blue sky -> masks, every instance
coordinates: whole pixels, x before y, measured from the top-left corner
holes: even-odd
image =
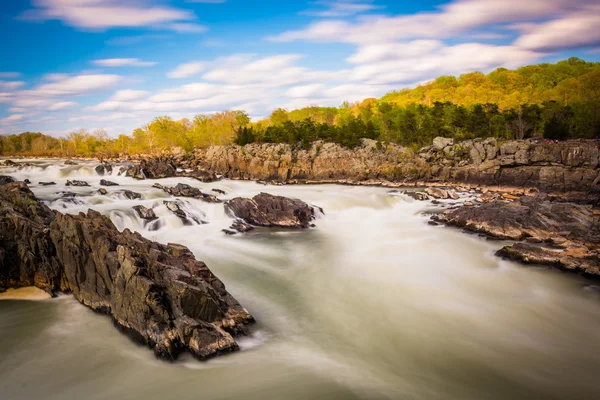
[[[590,61],[600,61],[600,5],[598,0],[465,0],[443,1],[340,0],[289,1],[253,0],[13,0],[0,4],[0,135],[32,130],[59,136],[80,129],[105,129],[111,136],[126,133],[160,115],[169,115],[176,119],[228,109],[246,109],[254,119],[266,116],[276,107],[295,108],[311,105],[331,105],[382,95],[393,89],[412,86],[444,74],[456,75],[475,70],[487,72],[500,66],[511,68],[538,62],[552,62],[575,55]]]

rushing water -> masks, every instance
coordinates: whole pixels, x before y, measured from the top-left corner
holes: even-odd
[[[242,351],[201,363],[187,356],[174,363],[158,361],[149,350],[133,343],[112,326],[110,318],[94,313],[68,296],[38,301],[0,300],[0,399],[27,399],[433,399],[600,399],[600,296],[595,286],[580,278],[542,268],[526,267],[496,258],[493,254],[502,244],[447,228],[428,225],[424,212],[434,211],[436,206],[377,188],[328,185],[306,186],[263,186],[253,182],[223,181],[207,184],[185,178],[163,179],[159,183],[170,186],[182,181],[209,193],[213,187],[227,191],[223,199],[266,192],[298,198],[324,208],[325,214],[316,221],[317,227],[308,231],[259,230],[249,234],[228,236],[221,232],[233,221],[224,213],[223,206],[186,198],[186,209],[209,223],[186,226],[161,203],[171,196],[152,187],[153,180],[138,181],[116,175],[105,177],[122,185],[108,188],[108,196],[95,194],[100,185],[92,162],[69,167],[55,160],[34,160],[35,166],[18,170],[2,167],[0,173],[32,181],[31,188],[40,199],[59,211],[73,213],[93,208],[109,216],[118,228],[136,230],[152,240],[185,244],[213,270],[234,296],[258,319],[251,337],[239,339]],[[139,204],[154,208],[159,218],[159,226],[145,226],[130,207]],[[58,193],[65,190],[78,193],[79,204],[66,203]],[[142,200],[126,200],[119,192],[126,188],[142,194]],[[91,187],[65,187],[66,179],[84,179]],[[38,181],[56,181],[56,186],[41,187]]]

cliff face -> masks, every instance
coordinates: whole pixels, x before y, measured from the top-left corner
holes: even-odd
[[[524,141],[470,140],[456,143],[451,139],[437,138],[433,145],[422,149],[416,155],[408,149],[394,145],[383,146],[372,140],[364,140],[360,146],[351,150],[332,143],[315,142],[309,150],[297,150],[285,144],[252,144],[244,146],[214,146],[197,153],[194,161],[185,166],[195,168],[200,167],[234,179],[271,180],[287,182],[298,180],[323,181],[343,181],[360,182],[370,180],[401,182],[421,181],[432,182],[450,182],[472,184],[535,187],[547,191],[591,191],[600,190],[600,142],[583,142],[539,143]]]

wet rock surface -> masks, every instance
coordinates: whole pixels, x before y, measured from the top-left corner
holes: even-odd
[[[205,224],[209,222],[202,219],[206,215],[199,216],[185,209],[188,208],[186,203],[180,200],[168,201],[166,199],[163,203],[167,208],[170,211],[182,220],[185,225],[201,224]]]
[[[174,187],[169,187],[163,186],[159,184],[154,184],[153,187],[158,188],[162,190],[171,195],[179,197],[186,197],[198,199],[208,202],[213,203],[219,203],[222,201],[215,196],[210,194],[204,193],[199,189],[186,184],[179,183]]]
[[[303,201],[280,196],[276,196],[265,193],[260,193],[251,199],[238,197],[228,201],[225,204],[226,210],[229,214],[234,216],[253,226],[291,228],[297,228],[304,229],[310,227],[311,223],[315,217],[315,209]]]
[[[3,185],[0,194],[0,291],[12,288],[35,286],[52,294],[61,292],[70,293],[80,302],[96,311],[111,315],[116,326],[135,340],[150,347],[158,357],[174,360],[180,352],[187,351],[201,359],[238,349],[234,336],[247,333],[247,325],[253,321],[252,317],[226,290],[222,282],[214,276],[204,263],[197,261],[185,246],[158,244],[126,229],[120,233],[108,218],[93,210],[75,215],[65,215],[51,210],[37,199],[24,183],[18,182]]]
[[[136,212],[138,216],[142,219],[151,221],[152,220],[156,220],[157,218],[153,210],[142,205],[138,205],[131,208],[136,211]]]
[[[100,185],[103,186],[119,186],[119,184],[112,181],[107,180],[103,179],[100,180]]]
[[[141,199],[142,197],[142,195],[140,193],[134,192],[130,190],[123,190],[121,193],[125,198],[130,200]]]
[[[65,186],[71,186],[86,187],[90,186],[88,182],[81,180],[67,180]]]
[[[56,183],[54,182],[39,182],[39,185],[44,186],[56,185]]]
[[[441,215],[431,217],[437,221],[450,225],[464,228],[470,231],[481,233],[491,238],[498,239],[514,240],[519,242],[511,246],[506,246],[498,251],[498,255],[526,263],[549,265],[586,274],[600,277],[600,213],[590,205],[585,205],[564,201],[557,201],[544,194],[531,197],[524,196],[512,201],[506,199],[496,200],[476,206],[464,206],[448,211]]]
[[[11,177],[10,176],[0,175],[0,185],[2,185],[16,181]]]

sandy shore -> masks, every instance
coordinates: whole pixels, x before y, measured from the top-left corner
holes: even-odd
[[[6,292],[0,293],[0,300],[43,300],[51,298],[49,294],[42,290],[32,286],[30,287],[26,287],[15,289],[8,289]]]

